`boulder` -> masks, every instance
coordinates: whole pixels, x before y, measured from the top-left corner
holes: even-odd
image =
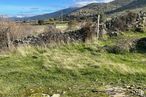
[[[60,94],[52,94],[54,95],[50,97],[60,97]]]

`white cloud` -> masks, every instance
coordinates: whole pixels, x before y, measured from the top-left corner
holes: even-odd
[[[105,2],[105,3],[113,1],[114,0],[74,0],[75,2],[75,6],[82,7],[80,6],[84,6],[91,3],[101,3]]]

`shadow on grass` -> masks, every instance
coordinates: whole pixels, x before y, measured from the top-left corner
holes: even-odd
[[[142,53],[146,53],[146,38],[142,38],[138,40],[136,44],[136,48],[137,52]]]

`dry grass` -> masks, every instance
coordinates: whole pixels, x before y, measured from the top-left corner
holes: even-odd
[[[34,26],[29,24],[17,23],[8,19],[2,18],[0,18],[0,30],[2,30],[6,32],[6,33],[9,32],[10,34],[11,40],[13,40],[24,37],[29,35],[33,35],[38,34],[44,32],[44,31],[46,27],[42,26],[44,27],[40,26]],[[7,29],[9,30],[4,30]]]

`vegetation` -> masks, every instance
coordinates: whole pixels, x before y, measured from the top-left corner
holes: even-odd
[[[31,46],[23,47],[19,47],[15,49],[5,53],[1,54],[0,59],[0,97],[31,97],[32,94],[42,94],[40,93],[49,94],[53,94],[57,93],[61,94],[61,97],[82,97],[80,96],[89,97],[89,96],[96,97],[98,96],[103,97],[108,97],[107,93],[95,93],[94,90],[104,90],[108,85],[115,86],[119,86],[136,85],[137,87],[141,87],[146,88],[146,69],[145,65],[146,57],[145,53],[136,53],[114,54],[105,52],[100,50],[100,46],[101,47],[107,44],[111,45],[116,43],[117,39],[113,38],[114,39],[108,39],[105,41],[99,41],[97,46],[97,43],[91,44],[84,44],[80,43],[68,44],[57,47],[49,47],[51,48],[43,47],[29,47]],[[132,34],[130,32],[126,34],[125,33],[124,38],[138,38],[146,36],[146,34],[142,33]],[[123,39],[123,36],[120,36],[119,39]]]
[[[38,24],[40,25],[44,25],[44,21],[42,20],[38,20]]]
[[[146,49],[146,30],[144,24],[142,20],[142,27],[139,27],[139,21],[138,14],[130,12],[126,15],[123,15],[115,18],[109,19],[106,14],[110,14],[118,8],[123,8],[123,6],[127,6],[130,4],[138,4],[136,3],[132,3],[138,0],[116,0],[110,3],[96,4],[90,4],[86,6],[79,9],[77,8],[66,9],[55,13],[48,16],[47,14],[39,16],[40,20],[36,21],[39,18],[36,16],[33,17],[34,20],[32,24],[38,24],[33,29],[34,25],[30,25],[31,23],[27,25],[28,21],[21,23],[17,23],[10,21],[1,21],[0,28],[1,33],[6,33],[10,32],[10,39],[6,39],[8,45],[15,42],[19,44],[12,48],[9,47],[9,51],[0,51],[0,97],[42,97],[42,94],[49,94],[47,95],[59,94],[63,97],[107,97],[111,96],[108,91],[109,87],[120,87],[126,89],[125,91],[126,95],[133,97],[137,97],[142,95],[133,93],[133,88],[131,90],[127,90],[131,85],[135,89],[141,90],[140,94],[146,94]],[[109,32],[103,34],[101,39],[97,41],[97,26],[96,22],[98,13],[101,15],[100,20],[103,26],[100,30],[98,34],[100,34],[104,29],[104,22],[108,23],[107,24],[105,29]],[[62,21],[63,17],[58,17],[64,10],[66,12],[66,19],[71,21]],[[130,5],[126,10],[130,9],[134,5]],[[40,27],[41,31],[37,32],[38,31],[37,27]],[[5,38],[9,38],[8,37],[7,33]],[[144,4],[145,6],[145,1],[142,0]],[[81,41],[85,42],[87,43],[81,43]],[[77,18],[72,20],[71,18]],[[135,43],[134,47],[132,43]],[[31,44],[36,46],[29,45]],[[144,6],[140,6],[143,8]],[[88,19],[91,18],[92,20]]]

